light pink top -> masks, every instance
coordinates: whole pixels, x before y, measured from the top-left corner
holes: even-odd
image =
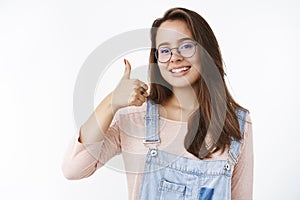
[[[134,200],[138,199],[139,190],[141,185],[142,176],[145,160],[145,156],[148,150],[143,143],[145,133],[144,118],[146,110],[146,104],[140,107],[128,107],[121,109],[116,113],[109,129],[105,135],[105,140],[92,144],[83,144],[78,141],[78,135],[72,140],[66,151],[62,168],[65,177],[69,179],[79,179],[87,177],[91,175],[98,169],[110,160],[114,156],[122,153],[123,163],[117,160],[109,164],[110,167],[120,171],[126,172],[128,185],[128,194],[130,200]],[[253,153],[252,124],[248,113],[246,120],[243,144],[240,149],[239,158],[239,163],[235,165],[232,180],[232,199],[252,199],[253,183]],[[159,130],[161,142],[158,149],[186,157],[193,159],[199,159],[185,150],[183,143],[187,129],[187,123],[168,119],[160,117],[159,124]],[[216,152],[213,157],[206,160],[226,160],[228,157],[228,149],[222,153]],[[81,131],[87,131],[82,125]]]

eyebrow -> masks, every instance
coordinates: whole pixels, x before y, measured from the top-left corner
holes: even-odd
[[[182,38],[177,41],[180,42],[187,40],[190,40],[195,41],[191,38],[187,37],[183,38]],[[163,45],[168,45],[171,43],[167,42],[162,42],[164,43],[160,43],[158,46],[158,48]]]

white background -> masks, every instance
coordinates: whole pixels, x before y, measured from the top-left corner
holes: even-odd
[[[181,6],[197,11],[208,21],[215,33],[220,45],[228,76],[230,90],[237,101],[250,110],[253,123],[254,145],[255,154],[254,199],[300,199],[299,145],[300,128],[298,123],[300,111],[299,76],[300,28],[299,24],[300,14],[300,2],[295,0],[276,1],[272,0],[243,2],[230,0],[224,1],[209,0],[201,1],[118,1],[114,0],[104,1],[76,1],[66,0],[26,1],[0,0],[0,120],[1,126],[0,162],[0,199],[59,199],[64,200],[95,199],[127,199],[126,175],[104,167],[89,178],[77,181],[66,180],[61,171],[61,165],[64,152],[73,135],[78,131],[73,114],[73,94],[76,78],[83,63],[90,53],[103,42],[115,35],[139,28],[149,28],[155,18],[161,17],[166,10],[172,7]],[[115,86],[125,69],[121,58],[114,63],[117,72],[109,75],[108,83],[104,81],[98,88],[103,90],[98,100]],[[133,66],[147,63],[148,57],[128,55]]]

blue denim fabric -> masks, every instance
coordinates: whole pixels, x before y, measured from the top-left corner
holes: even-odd
[[[221,200],[231,200],[231,179],[233,171],[232,164],[229,160],[218,160],[214,161],[202,160],[196,160],[183,157],[160,150],[152,146],[147,153],[146,158],[143,177],[139,195],[139,200]],[[147,103],[146,124],[146,144],[159,142],[158,123],[158,106],[148,99]],[[241,143],[235,141],[231,143],[230,154],[236,163]],[[237,111],[237,113],[241,130],[244,130],[244,125],[246,113],[243,111]]]

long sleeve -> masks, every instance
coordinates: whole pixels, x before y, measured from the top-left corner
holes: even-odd
[[[247,114],[245,126],[244,136],[243,143],[241,147],[238,159],[238,162],[234,169],[232,180],[232,200],[252,200],[253,198],[253,167],[254,165],[253,146],[252,123],[249,114]]]
[[[85,178],[91,176],[96,170],[102,166],[114,156],[121,153],[121,149],[120,134],[117,121],[114,119],[108,130],[104,136],[104,140],[102,141],[91,144],[81,143],[78,140],[80,135],[75,135],[68,146],[63,159],[62,170],[65,177],[70,180],[79,179]],[[79,133],[86,130],[81,127]]]

